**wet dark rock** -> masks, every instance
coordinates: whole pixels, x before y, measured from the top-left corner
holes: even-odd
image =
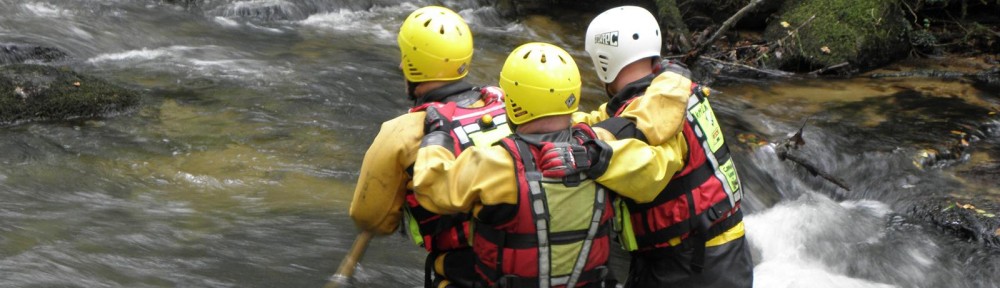
[[[139,104],[139,96],[137,92],[111,83],[105,80],[77,73],[67,69],[42,65],[24,64],[15,64],[0,67],[0,126],[34,120],[64,120],[68,119],[100,117],[127,111]]]
[[[971,77],[975,85],[979,88],[985,90],[1000,91],[1000,67],[977,73]]]
[[[0,65],[23,63],[30,62],[51,62],[61,60],[67,58],[67,54],[59,49],[28,44],[4,43],[0,43]]]
[[[791,1],[779,12],[780,16],[770,22],[763,37],[769,42],[777,43],[774,56],[767,59],[768,65],[787,71],[807,72],[847,62],[854,71],[869,70],[902,58],[906,56],[910,46],[907,36],[908,24],[896,0],[879,0],[865,1],[843,0],[805,0],[801,1]]]
[[[949,197],[929,199],[912,207],[911,214],[916,218],[925,220],[939,228],[945,233],[966,241],[977,243],[993,248],[1000,248],[1000,219],[996,215],[1000,210],[1000,204],[988,199],[979,198],[968,200],[957,199]]]

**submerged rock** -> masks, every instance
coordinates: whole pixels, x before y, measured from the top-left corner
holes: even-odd
[[[0,65],[15,64],[34,61],[41,62],[51,62],[61,60],[67,58],[67,54],[64,52],[55,48],[27,44],[5,43],[0,43]]]
[[[28,64],[15,64],[0,67],[0,125],[36,120],[61,120],[79,118],[99,117],[126,111],[139,103],[139,96],[136,91],[112,84],[105,80],[80,74],[65,68]]]
[[[925,220],[942,229],[945,233],[970,242],[978,243],[990,248],[1000,248],[1000,219],[996,214],[1000,209],[1000,204],[984,199],[961,200],[948,197],[941,199],[932,199],[913,207],[912,213],[915,217]]]

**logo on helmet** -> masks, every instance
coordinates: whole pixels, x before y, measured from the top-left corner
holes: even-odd
[[[568,98],[566,99],[565,103],[567,107],[572,107],[575,102],[576,102],[576,98],[574,94],[570,94]]]
[[[619,31],[614,31],[612,32],[608,32],[595,35],[595,39],[594,40],[596,44],[600,44],[618,47],[618,37]]]

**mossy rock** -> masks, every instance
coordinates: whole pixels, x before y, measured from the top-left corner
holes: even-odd
[[[139,96],[136,91],[118,86],[101,79],[76,73],[68,69],[42,65],[24,64],[0,66],[0,126],[34,120],[59,120],[100,117],[123,112],[139,104]]]
[[[23,63],[32,61],[43,62],[51,62],[61,60],[67,58],[67,54],[59,49],[28,44],[4,43],[0,43],[0,65]]]
[[[780,12],[780,16],[768,25],[764,37],[770,42],[777,42],[776,48],[766,62],[770,66],[789,71],[807,72],[847,62],[849,66],[846,71],[855,72],[869,70],[906,56],[910,48],[907,36],[908,27],[897,0],[804,0],[800,1],[787,1],[788,5]]]

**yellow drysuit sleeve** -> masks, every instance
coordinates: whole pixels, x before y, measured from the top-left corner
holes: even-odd
[[[611,148],[613,153],[607,169],[596,181],[614,191],[618,194],[631,199],[639,203],[647,203],[653,201],[656,197],[667,185],[674,174],[683,168],[687,149],[686,143],[681,135],[668,140],[660,145],[652,146],[642,141],[635,139],[626,139],[616,140],[611,133],[599,128],[595,128],[598,138],[605,141]]]
[[[672,72],[664,72],[654,78],[644,94],[631,102],[623,111],[620,116],[634,121],[637,127],[644,135],[650,145],[659,145],[675,137],[682,131],[685,120],[687,102],[691,92],[691,80],[679,74]]]
[[[491,146],[487,148],[471,147],[465,150],[456,158],[451,151],[441,146],[431,145],[419,149],[414,172],[414,191],[421,206],[434,213],[443,214],[452,214],[471,211],[479,205],[517,204],[517,191],[513,159],[503,147]]]
[[[591,126],[599,122],[610,118],[606,111],[607,102],[600,105],[598,109],[590,112],[574,112],[572,115],[572,119],[573,123],[584,123]]]
[[[625,197],[630,198],[639,203],[651,202],[668,183],[671,177],[683,168],[688,148],[683,133],[687,104],[692,82],[687,78],[673,72],[665,72],[654,78],[644,94],[638,97],[626,106],[620,116],[636,123],[636,127],[646,136],[647,142],[631,139],[617,140],[614,135],[601,128],[594,128],[599,138],[611,146],[613,153],[606,172],[598,178],[597,182]],[[597,110],[589,113],[579,112],[573,114],[573,121],[586,123],[591,125],[609,118],[605,103]]]
[[[365,154],[350,209],[350,215],[360,229],[374,232],[378,234],[388,234],[394,232],[400,222],[407,187],[412,185],[410,178],[405,171],[415,160],[420,141],[423,136],[423,121],[426,113],[416,112],[403,115],[383,123],[378,134]]]

